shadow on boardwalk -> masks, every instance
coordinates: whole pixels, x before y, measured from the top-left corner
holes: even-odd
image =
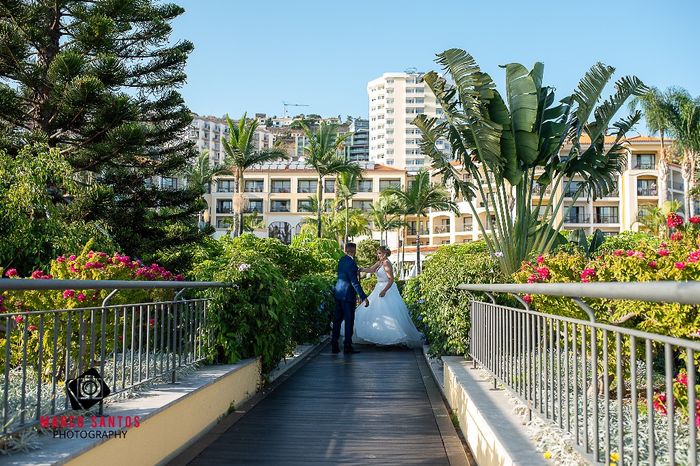
[[[410,464],[449,465],[445,448],[417,361],[417,353],[411,350],[360,347],[361,353],[347,356],[330,354],[331,347],[326,348],[257,404],[188,464],[197,465],[235,464],[304,465],[337,464]]]

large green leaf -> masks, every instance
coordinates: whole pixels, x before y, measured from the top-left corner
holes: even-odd
[[[538,157],[539,136],[533,131],[537,120],[539,100],[538,96],[539,90],[531,73],[522,64],[512,63],[505,66],[506,72],[506,86],[508,102],[511,114],[512,128],[518,157],[525,165],[532,165]],[[537,72],[541,72],[541,67],[537,67]],[[541,75],[537,78],[541,83]]]

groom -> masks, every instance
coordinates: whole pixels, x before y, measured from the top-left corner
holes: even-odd
[[[341,323],[345,320],[344,353],[348,354],[357,353],[352,346],[352,339],[354,326],[356,299],[356,294],[359,294],[360,298],[364,303],[365,307],[369,306],[369,302],[358,281],[358,268],[354,259],[356,252],[356,245],[353,243],[346,243],[345,250],[346,255],[340,259],[338,266],[338,276],[336,284],[334,288],[335,306],[333,321],[331,345],[332,343],[332,354],[340,353],[339,340]]]

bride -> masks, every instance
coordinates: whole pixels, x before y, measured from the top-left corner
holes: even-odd
[[[382,245],[377,252],[378,262],[368,268],[359,268],[360,272],[375,273],[377,277],[377,284],[368,298],[370,303],[368,308],[361,304],[356,310],[354,333],[358,343],[373,343],[379,345],[404,345],[413,348],[422,346],[422,334],[415,328],[405,304],[394,281],[392,265],[388,258],[390,250]]]

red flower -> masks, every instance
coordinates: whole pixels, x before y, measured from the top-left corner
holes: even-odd
[[[64,263],[66,259],[65,258],[64,256],[60,256],[55,260],[60,263]]]
[[[653,401],[653,408],[661,415],[667,415],[666,404],[666,394],[664,393],[654,394]]]
[[[681,270],[687,265],[683,262],[676,262],[675,265],[676,268],[680,270]]]
[[[585,283],[589,283],[591,278],[596,276],[596,272],[595,269],[589,268],[585,268],[581,273],[581,281]]]
[[[32,332],[37,330],[37,327],[34,325],[29,325],[28,328],[29,331]]]
[[[648,266],[651,268],[657,268],[657,262],[655,261],[650,261],[649,263],[648,261]]]
[[[616,250],[612,253],[616,256],[622,256],[624,253],[625,252],[619,249],[617,250]]]
[[[700,250],[697,250],[690,253],[687,260],[689,262],[696,262],[700,261]]]
[[[19,324],[23,322],[24,318],[23,316],[15,316],[15,319],[14,319],[17,324]]]
[[[541,265],[542,264],[544,263],[544,259],[543,255],[538,255],[537,260],[536,258],[537,263]]]
[[[546,280],[549,278],[550,274],[550,270],[546,267],[541,267],[536,269],[536,271],[539,276],[542,280]]]
[[[636,252],[632,250],[628,250],[627,252],[627,256],[630,257],[634,255],[635,253]]]
[[[673,241],[679,241],[683,239],[683,234],[680,232],[676,232],[670,235],[670,239]]]
[[[669,255],[669,251],[666,249],[659,249],[658,252],[659,255],[664,257]]]
[[[76,297],[77,300],[81,302],[83,302],[87,299],[86,298],[85,294],[81,293],[79,293]]]
[[[540,278],[539,275],[535,274],[531,274],[528,278],[527,282],[529,283],[529,284],[538,282]]]
[[[524,299],[522,300],[528,304],[531,304],[532,300],[532,296],[529,294],[525,294],[522,299]]]
[[[149,321],[149,325],[152,329],[155,325],[155,319],[153,318],[152,317]]]
[[[683,223],[683,218],[679,215],[675,213],[670,213],[667,217],[667,226],[670,228],[677,228],[677,227],[682,225]]]
[[[75,295],[75,291],[71,289],[67,290],[66,289],[63,293],[63,297],[66,299],[73,298]]]
[[[688,385],[687,373],[685,372],[679,372],[679,373],[676,378],[676,382],[679,383],[684,386],[687,387]]]
[[[693,224],[700,224],[700,216],[693,216],[689,218],[688,221]]]
[[[9,278],[10,278],[14,277],[18,275],[17,270],[14,268],[10,268],[5,272],[5,276]]]

